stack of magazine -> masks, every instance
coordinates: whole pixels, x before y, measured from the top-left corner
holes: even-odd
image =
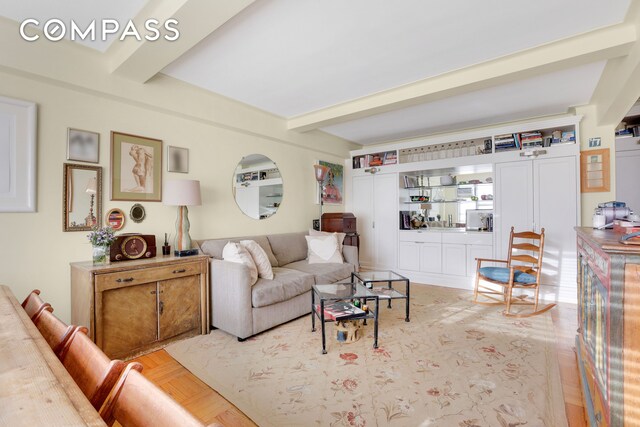
[[[341,320],[350,318],[354,318],[362,316],[366,314],[366,312],[358,307],[354,306],[352,303],[345,301],[339,301],[337,302],[332,302],[325,304],[324,309],[324,315],[325,319],[334,320]],[[316,310],[319,314],[320,310],[320,306],[316,304]]]

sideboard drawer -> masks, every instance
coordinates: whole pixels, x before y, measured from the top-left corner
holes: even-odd
[[[96,276],[96,291],[100,292],[105,290],[127,286],[188,276],[194,275],[202,273],[201,263],[185,263],[183,264],[166,266],[153,268],[124,271],[114,273],[100,274]]]

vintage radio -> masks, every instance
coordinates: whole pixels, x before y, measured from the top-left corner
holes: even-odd
[[[152,258],[156,256],[156,242],[155,235],[146,235],[135,233],[130,233],[126,234],[121,234],[117,236],[115,242],[111,245],[110,252],[110,261],[122,261],[146,258]]]

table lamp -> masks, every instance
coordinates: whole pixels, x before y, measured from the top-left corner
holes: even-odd
[[[200,181],[196,180],[170,180],[165,182],[163,194],[163,205],[178,206],[178,214],[176,222],[176,233],[174,243],[174,256],[180,256],[195,255],[199,250],[190,248],[192,243],[189,234],[190,223],[188,217],[188,206],[197,206],[201,205]]]
[[[90,210],[89,214],[85,220],[86,225],[93,227],[97,224],[97,220],[93,213],[94,203],[95,196],[97,192],[97,177],[94,176],[89,179],[86,187],[85,192],[90,195]]]
[[[319,231],[323,230],[322,229],[322,215],[323,199],[322,197],[323,183],[327,174],[329,170],[329,167],[322,165],[313,165],[315,173],[315,178],[318,183],[319,189],[320,214],[319,223]]]

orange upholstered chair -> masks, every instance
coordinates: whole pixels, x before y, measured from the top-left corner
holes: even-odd
[[[70,338],[77,327],[67,325],[55,316],[51,307],[47,306],[41,311],[34,321],[34,323],[53,351],[59,357],[62,350]]]
[[[29,316],[33,322],[37,316],[47,307],[51,307],[50,303],[46,303],[39,297],[41,291],[35,288],[26,298],[23,302],[22,306],[25,310],[28,316]]]

